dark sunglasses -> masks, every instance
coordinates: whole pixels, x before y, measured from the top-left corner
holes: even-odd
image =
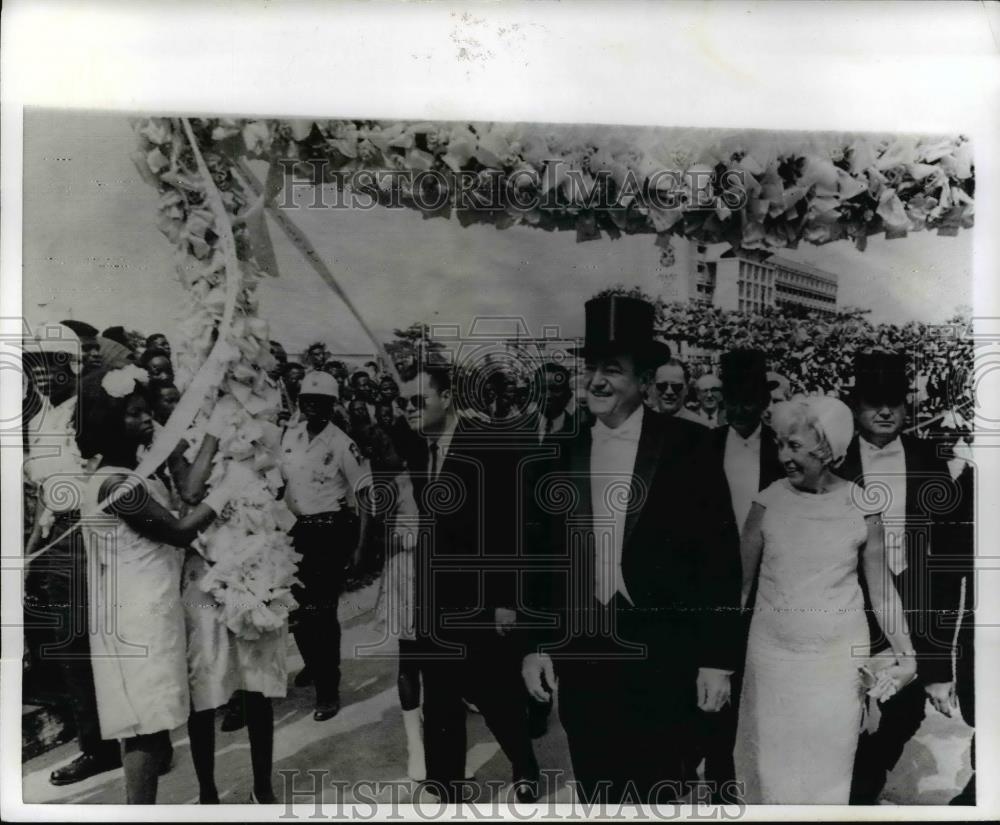
[[[656,382],[655,385],[658,391],[662,393],[668,389],[672,390],[675,394],[679,394],[684,390],[685,384],[682,382]]]
[[[421,410],[424,408],[425,404],[423,396],[419,395],[414,395],[404,399],[406,407],[411,407],[417,410]]]

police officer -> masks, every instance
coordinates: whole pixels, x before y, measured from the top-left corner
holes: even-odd
[[[321,722],[339,713],[340,653],[341,631],[337,616],[338,602],[349,565],[358,566],[369,530],[368,488],[371,481],[369,465],[354,442],[330,420],[338,397],[338,384],[331,375],[317,370],[304,376],[298,401],[301,420],[287,429],[282,440],[282,472],[286,482],[284,499],[298,519],[291,533],[296,551],[302,555],[297,576],[302,584],[292,591],[299,604],[293,633],[306,666],[296,679],[296,685],[315,683],[316,699],[314,719]],[[356,501],[361,523],[348,504],[352,498]]]

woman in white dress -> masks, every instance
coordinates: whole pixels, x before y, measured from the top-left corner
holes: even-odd
[[[853,418],[847,406],[832,397],[796,398],[773,407],[772,422],[786,476],[761,492],[752,507],[742,535],[744,605],[759,568],[758,589],[750,629],[735,752],[736,776],[744,784],[747,804],[847,804],[863,709],[864,691],[861,667],[868,664],[869,635],[857,570],[860,553],[876,617],[890,641],[896,661],[880,671],[877,694],[885,699],[916,676],[916,664],[898,594],[886,573],[881,515],[863,510],[864,495],[856,485],[838,478],[830,469],[842,460],[853,432]]]
[[[199,804],[219,804],[219,798],[215,780],[215,711],[232,700],[241,703],[249,740],[253,785],[249,802],[269,805],[277,801],[272,784],[274,718],[272,700],[287,695],[287,664],[288,629],[286,622],[280,629],[261,633],[257,639],[242,639],[227,628],[212,595],[201,588],[200,583],[216,559],[203,556],[193,549],[188,551],[183,567],[181,588],[185,615],[191,711],[188,727],[192,758],[199,785]],[[187,506],[197,508],[207,492],[205,483],[210,474],[219,443],[217,423],[214,416],[207,424],[198,449],[190,465],[176,464],[174,470],[181,497]],[[241,468],[234,463],[229,466],[235,480]],[[214,553],[224,552],[227,548],[214,547]],[[211,555],[213,548],[205,548],[206,555]]]
[[[213,520],[229,498],[225,482],[202,503],[180,519],[170,512],[166,489],[158,479],[143,479],[135,473],[138,447],[151,444],[153,429],[144,371],[132,366],[87,377],[81,389],[81,423],[77,438],[83,457],[102,456],[99,468],[86,484],[81,525],[88,553],[91,618],[91,651],[101,737],[121,740],[128,804],[150,804],[156,801],[158,771],[169,748],[169,731],[185,723],[189,710],[184,614],[180,598],[180,580],[184,550],[202,528]]]

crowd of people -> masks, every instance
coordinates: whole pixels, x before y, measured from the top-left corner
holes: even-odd
[[[722,352],[717,369],[697,376],[654,336],[654,306],[638,298],[608,295],[589,300],[578,372],[555,360],[538,363],[528,377],[504,369],[460,370],[429,360],[405,383],[372,360],[353,369],[317,342],[296,362],[273,340],[268,378],[280,391],[282,499],[296,519],[289,532],[299,559],[292,625],[254,641],[235,637],[213,615],[211,597],[196,585],[213,561],[192,548],[199,531],[221,518],[241,481],[237,472],[208,485],[220,425],[213,414],[147,479],[134,472],[181,399],[167,337],[154,333],[137,352],[120,326],[103,331],[71,320],[25,354],[26,557],[46,549],[29,567],[25,612],[60,613],[59,631],[29,629],[28,651],[58,662],[70,699],[81,755],[51,775],[53,784],[68,784],[124,765],[128,803],[155,802],[158,776],[171,767],[170,731],[186,723],[202,804],[218,803],[214,774],[214,712],[224,707],[223,729],[248,728],[254,802],[272,802],[273,700],[285,696],[288,630],[304,660],[293,687],[313,690],[316,724],[340,713],[341,634],[336,609],[349,571],[368,565],[383,570],[382,603],[398,645],[398,690],[410,777],[447,802],[458,798],[466,781],[466,714],[478,710],[509,760],[517,800],[537,800],[540,769],[532,741],[545,733],[554,703],[566,734],[578,794],[588,799],[665,802],[685,797],[693,781],[707,782],[713,802],[874,804],[906,743],[922,724],[928,697],[936,711],[974,724],[972,607],[973,467],[962,458],[960,430],[922,441],[904,433],[912,384],[906,353],[858,352],[844,397],[796,394],[759,349]],[[115,612],[122,634],[102,633],[87,625],[88,603]],[[373,486],[387,482],[395,492],[386,507]],[[974,777],[955,803],[974,801]],[[66,495],[66,478],[81,479],[78,495]],[[146,645],[146,658],[128,657],[129,645]],[[107,520],[79,519],[100,510]]]

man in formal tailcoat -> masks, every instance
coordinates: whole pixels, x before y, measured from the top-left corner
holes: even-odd
[[[735,350],[721,355],[720,368],[726,424],[712,430],[709,438],[727,482],[737,527],[742,529],[755,495],[785,474],[779,458],[774,433],[761,420],[770,403],[770,394],[764,353],[756,350]],[[705,760],[705,779],[710,782],[717,796],[724,783],[735,778],[733,757],[742,666],[733,675],[733,701],[717,713],[700,712],[695,739],[695,760],[702,755]],[[752,610],[753,596],[752,592],[748,608]]]
[[[730,676],[740,663],[738,536],[723,475],[698,424],[645,411],[642,399],[656,367],[670,358],[667,346],[653,340],[654,307],[639,299],[615,296],[587,301],[585,345],[580,353],[586,362],[586,401],[597,421],[569,444],[556,473],[548,474],[536,495],[550,515],[550,553],[547,572],[535,577],[524,625],[532,630],[521,670],[530,693],[542,701],[558,690],[558,705],[568,741],[578,796],[593,801],[668,801],[684,793],[686,738],[698,708],[715,713],[730,700]]]
[[[837,473],[867,489],[871,501],[884,500],[883,519],[885,534],[886,560],[903,607],[918,662],[917,678],[882,706],[878,730],[861,734],[856,756],[851,795],[851,804],[876,804],[888,774],[924,720],[927,698],[940,712],[947,712],[955,689],[951,657],[953,623],[959,595],[954,558],[971,557],[971,531],[959,516],[963,495],[932,440],[922,441],[903,433],[910,382],[905,355],[872,352],[858,354],[855,363],[855,383],[850,397],[858,430]],[[888,646],[871,613],[866,592],[873,655]]]

